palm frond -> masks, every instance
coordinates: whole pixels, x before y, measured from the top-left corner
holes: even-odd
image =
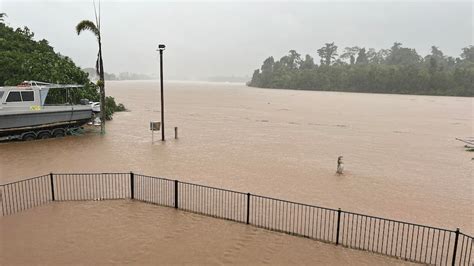
[[[100,0],[99,1],[99,14],[97,14],[97,10],[95,2],[95,0],[93,0],[94,11],[95,17],[96,25],[100,32]]]
[[[99,30],[93,22],[88,20],[84,20],[79,23],[78,23],[76,27],[76,31],[78,35],[83,31],[88,30],[92,32],[99,40],[100,36],[100,32]]]

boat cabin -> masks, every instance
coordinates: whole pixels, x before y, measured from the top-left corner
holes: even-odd
[[[8,107],[24,107],[29,108],[33,110],[40,109],[44,106],[46,97],[48,96],[49,89],[56,88],[66,89],[71,88],[77,88],[84,87],[81,85],[67,85],[53,84],[34,81],[25,81],[17,86],[0,87],[0,109]]]

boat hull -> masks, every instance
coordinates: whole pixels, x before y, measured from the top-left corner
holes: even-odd
[[[54,127],[55,126],[59,127],[63,125],[74,125],[76,126],[86,124],[92,117],[92,108],[88,106],[61,106],[57,107],[52,107],[39,110],[30,110],[24,111],[18,110],[0,111],[0,136],[4,136],[13,133],[18,133],[19,131],[23,131],[40,128]]]

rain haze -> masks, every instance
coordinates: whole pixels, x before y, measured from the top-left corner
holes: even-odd
[[[99,22],[94,11],[100,0],[46,1],[0,0],[0,265],[126,265],[410,265],[415,262],[427,265],[474,265],[474,163],[473,108],[474,90],[473,1],[456,2],[438,1],[257,1],[185,2],[101,0]]]
[[[204,2],[137,2],[101,1],[103,43],[105,70],[110,73],[131,72],[158,75],[158,55],[156,51],[159,42],[167,45],[165,56],[167,79],[204,79],[215,76],[227,76],[250,77],[254,69],[259,68],[266,57],[273,56],[278,59],[292,48],[303,55],[309,54],[319,61],[316,51],[327,42],[335,42],[341,51],[346,46],[357,46],[376,49],[389,48],[396,41],[415,49],[421,55],[428,54],[432,45],[436,45],[447,55],[458,57],[462,48],[472,44],[473,28],[473,5],[472,1],[460,2],[323,2]],[[81,68],[94,67],[97,47],[92,34],[77,35],[74,29],[76,24],[83,19],[95,20],[92,1],[7,1],[1,0],[0,11],[9,15],[5,22],[14,28],[26,26],[34,32],[37,40],[45,38],[56,51],[72,58]]]

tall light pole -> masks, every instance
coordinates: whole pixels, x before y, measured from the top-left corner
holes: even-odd
[[[165,49],[165,45],[163,44],[159,44],[158,46],[158,50],[160,54],[160,75],[161,95],[161,121],[162,137],[162,141],[165,141],[165,136],[164,117],[164,100],[163,81],[163,52]]]

